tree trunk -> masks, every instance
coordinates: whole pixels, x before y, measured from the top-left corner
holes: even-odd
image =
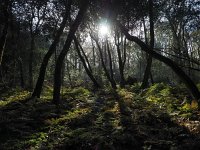
[[[124,67],[122,59],[120,46],[119,39],[119,34],[115,39],[115,44],[117,48],[118,62],[119,66],[120,78],[120,86],[123,87],[125,86],[124,69]]]
[[[4,2],[4,6],[5,5],[3,9],[4,9],[3,11],[5,19],[5,23],[3,29],[2,34],[0,38],[0,66],[1,66],[3,55],[6,42],[8,30],[9,22],[9,18],[8,7],[9,3],[8,5],[8,0],[7,0]]]
[[[0,38],[0,83],[1,81],[4,85],[4,83],[2,68],[2,64],[1,66],[2,62],[3,56],[6,43],[7,36],[9,24],[9,20],[8,5],[8,0],[5,0],[4,4],[3,2],[4,6],[3,11],[5,19],[5,23],[3,29],[2,34]]]
[[[144,75],[141,87],[141,89],[144,89],[148,87],[149,85],[148,81],[151,74],[152,59],[152,57],[153,56],[149,55],[147,57],[147,63]]]
[[[32,34],[31,37],[31,45],[29,57],[29,89],[32,90],[33,88],[33,54],[35,47],[35,35]]]
[[[3,74],[2,67],[0,64],[0,83],[4,84]]]
[[[116,84],[114,78],[113,67],[112,62],[112,58],[110,50],[108,41],[106,41],[106,46],[108,54],[109,61],[110,71],[110,77],[112,81],[115,85],[116,86]],[[115,87],[115,88],[116,88],[117,87]]]
[[[92,74],[92,69],[87,56],[86,55],[82,47],[78,41],[79,48],[80,46],[80,51],[82,52],[85,59],[86,65],[87,63],[88,68]]]
[[[74,40],[76,48],[77,53],[84,67],[87,74],[92,81],[95,88],[100,88],[100,85],[99,84],[93,75],[91,71],[91,67],[89,70],[89,66],[88,68],[86,62],[84,58],[81,54],[81,50],[79,49],[83,49],[79,46],[81,46],[76,37],[74,37]]]
[[[68,52],[71,45],[72,40],[74,39],[74,35],[76,31],[81,23],[88,6],[90,0],[85,0],[82,4],[77,16],[74,22],[71,27],[64,45],[62,50],[56,62],[56,64],[54,76],[54,84],[53,99],[53,103],[55,104],[59,104],[60,102],[60,98],[61,80],[61,67],[63,63],[65,57]]]
[[[25,87],[24,82],[24,78],[23,65],[22,60],[20,57],[18,60],[19,65],[20,77],[20,84],[21,88],[24,88]]]
[[[113,89],[114,89],[118,88],[116,86],[116,82],[113,80],[112,79],[106,67],[105,63],[103,59],[103,55],[102,50],[96,38],[94,37],[92,37],[96,43],[99,51],[101,62],[101,64],[103,68],[105,74]]]
[[[154,28],[153,13],[153,1],[151,0],[149,0],[149,12],[150,28],[150,48],[153,49],[154,47]],[[151,74],[152,58],[152,56],[150,55],[148,55],[147,60],[147,64],[144,75],[143,81],[141,87],[141,89],[144,89],[148,87],[148,81]],[[144,24],[145,26],[145,21]],[[147,38],[146,36],[145,39]],[[147,41],[146,42],[147,44]]]
[[[124,27],[118,22],[116,22],[120,29],[125,35],[128,40],[133,41],[138,44],[141,48],[141,50],[142,50],[151,55],[156,59],[164,63],[170,67],[182,80],[188,88],[189,89],[191,93],[198,102],[200,102],[200,93],[197,87],[194,83],[190,78],[191,77],[187,76],[185,72],[174,62],[170,59],[166,57],[161,55],[156,52],[150,47],[142,41],[137,37],[135,36],[131,36],[128,32],[125,27]]]
[[[39,75],[37,81],[34,91],[32,95],[32,97],[37,97],[39,98],[41,94],[43,84],[45,76],[46,70],[49,60],[53,54],[56,50],[56,47],[60,40],[60,36],[61,36],[65,27],[69,13],[71,9],[71,1],[73,0],[69,0],[68,3],[68,7],[66,9],[65,16],[64,16],[61,24],[60,27],[57,32],[53,42],[49,48],[48,52],[46,54],[43,59],[40,69]]]

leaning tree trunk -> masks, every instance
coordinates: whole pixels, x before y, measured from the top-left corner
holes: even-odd
[[[71,45],[71,43],[74,38],[75,33],[77,30],[83,19],[84,15],[86,12],[90,0],[85,0],[82,4],[77,16],[74,22],[71,27],[64,45],[62,51],[60,53],[56,62],[56,64],[54,76],[54,82],[53,99],[53,103],[55,104],[59,104],[60,102],[60,98],[61,80],[61,72],[62,68],[61,67],[64,61],[64,59],[68,52]]]
[[[149,12],[150,28],[150,48],[153,49],[154,47],[154,29],[153,14],[153,1],[151,0],[149,0]],[[149,54],[147,60],[147,65],[145,71],[143,81],[141,87],[143,89],[147,88],[148,84],[148,81],[151,74],[152,58],[151,54],[150,56]]]
[[[116,22],[117,24],[120,29],[125,35],[127,39],[134,42],[140,46],[142,50],[151,55],[152,55],[152,57],[164,63],[170,67],[182,80],[188,88],[189,89],[191,93],[194,97],[200,104],[200,93],[197,87],[187,74],[174,62],[170,59],[156,52],[150,47],[142,41],[137,37],[135,36],[131,36],[128,32],[128,30],[117,21]]]
[[[82,52],[85,59],[86,64],[87,62],[88,68],[92,74],[92,68],[88,59],[88,58],[85,53],[82,47],[79,42],[78,42],[81,52]]]
[[[71,9],[71,1],[73,0],[69,0],[68,3],[68,7],[66,9],[65,16],[64,16],[61,24],[60,27],[57,32],[53,42],[50,47],[48,51],[44,57],[41,65],[39,74],[35,88],[33,94],[32,92],[32,97],[37,97],[39,98],[41,94],[43,84],[45,76],[46,70],[49,60],[55,51],[56,49],[56,47],[60,40],[60,38],[62,34],[66,24],[69,13]]]
[[[97,81],[93,75],[91,71],[91,69],[88,65],[88,68],[86,62],[84,58],[81,54],[81,50],[79,50],[83,48],[79,47],[81,48],[78,47],[81,46],[78,41],[76,37],[74,37],[74,41],[76,48],[77,53],[84,67],[87,74],[92,81],[95,88],[100,88],[100,85]],[[88,64],[89,66],[89,61],[87,62]]]
[[[116,89],[117,88],[115,80],[113,79],[112,78],[109,73],[109,72],[106,67],[103,57],[103,55],[101,47],[98,42],[98,41],[95,37],[91,36],[92,38],[95,42],[99,51],[101,64],[104,71],[105,75],[110,83],[113,89]]]

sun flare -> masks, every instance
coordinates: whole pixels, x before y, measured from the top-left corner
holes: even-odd
[[[99,27],[99,32],[100,36],[104,36],[103,37],[108,35],[110,31],[110,26],[109,25],[105,23],[101,23]]]

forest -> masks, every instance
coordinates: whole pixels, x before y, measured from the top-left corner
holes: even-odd
[[[200,150],[200,145],[200,9],[200,0],[194,0],[0,0],[0,150],[134,150]]]

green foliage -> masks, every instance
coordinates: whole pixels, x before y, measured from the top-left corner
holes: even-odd
[[[155,95],[159,93],[163,90],[165,90],[161,93],[166,94],[168,93],[165,93],[169,91],[168,90],[166,91],[167,88],[169,88],[169,86],[163,83],[157,83],[153,85],[147,90],[146,95]]]
[[[27,138],[27,141],[25,143],[26,146],[30,145],[31,147],[32,150],[33,148],[36,149],[40,149],[41,145],[43,142],[47,142],[48,135],[46,134],[48,133],[40,132],[38,133],[36,133]]]
[[[47,100],[48,101],[52,99],[53,98],[52,94],[53,96],[53,88],[54,87],[50,86],[47,85],[43,87],[43,91],[41,97],[41,99],[46,101]]]
[[[73,99],[78,99],[87,100],[85,99],[91,95],[90,91],[82,87],[80,87],[71,89],[69,88],[70,89],[64,88],[63,91],[63,95],[64,99],[72,98]]]
[[[198,83],[197,86],[200,91],[200,83]]]
[[[49,97],[48,96],[52,94],[52,87],[46,87],[42,99],[31,100],[25,104],[17,105],[13,111],[12,106],[10,102],[6,107],[2,106],[2,113],[4,109],[8,109],[8,112],[3,113],[2,116],[8,117],[0,122],[3,128],[0,132],[3,138],[0,144],[0,148],[5,149],[47,149],[51,150],[56,149],[91,149],[95,148],[100,149],[127,149],[127,147],[142,147],[154,149],[154,142],[165,142],[170,145],[173,142],[164,141],[170,139],[176,141],[178,135],[184,131],[182,127],[174,124],[171,120],[179,119],[176,123],[183,125],[189,125],[180,121],[180,118],[186,119],[193,117],[198,110],[198,105],[196,101],[189,102],[188,97],[185,96],[185,99],[181,99],[184,95],[178,96],[181,94],[176,92],[181,90],[161,83],[161,85],[154,85],[145,91],[135,94],[130,87],[122,89],[118,88],[117,92],[108,88],[103,89],[94,94],[82,87],[73,89],[67,88],[63,88],[63,106],[59,108],[49,102]],[[143,140],[140,144],[140,138],[144,138],[145,143],[143,146]],[[5,120],[6,122],[5,127],[3,124]],[[137,84],[135,88],[137,92]],[[154,140],[152,145],[151,140]],[[16,96],[18,94],[13,92]],[[163,141],[158,140],[163,139]]]
[[[1,107],[13,102],[18,102],[24,100],[30,96],[30,92],[22,90],[23,89],[12,89],[7,92],[1,95],[0,102],[0,107]]]
[[[130,92],[126,89],[118,89],[118,92],[119,96],[123,98],[124,99],[133,99],[134,97],[134,93]]]
[[[189,117],[188,116],[190,115],[183,115],[191,112],[196,111],[198,108],[198,104],[196,101],[189,100],[187,94],[187,90],[186,90],[184,85],[180,85],[177,87],[170,87],[170,86],[163,83],[157,83],[152,86],[146,91],[145,96],[146,100],[155,104],[159,105],[160,108],[165,107],[169,113],[174,114],[174,112],[178,112],[181,115]],[[191,103],[189,102],[191,101]]]
[[[141,90],[140,86],[141,88],[141,83],[137,83],[133,84],[130,88],[133,93],[139,93]]]
[[[58,118],[54,118],[46,120],[45,123],[50,124],[50,125],[55,124],[53,125],[58,124],[67,123],[73,121],[73,120],[82,118],[82,117],[91,111],[89,108],[82,108],[84,109],[78,108],[80,109],[76,109],[72,111],[68,111],[67,114],[63,115]]]
[[[135,95],[135,93],[131,92],[126,89],[118,89],[118,92],[117,90],[119,97],[120,95],[121,100],[127,105],[129,106],[133,103]]]

